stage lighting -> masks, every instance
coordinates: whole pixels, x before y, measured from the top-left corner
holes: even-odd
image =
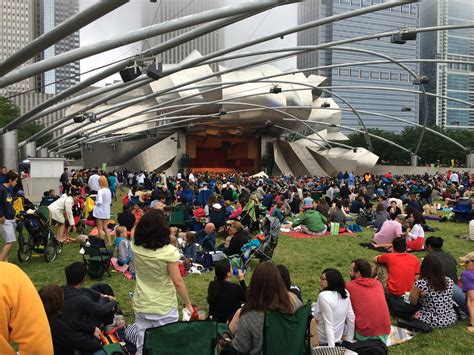
[[[413,81],[413,84],[416,85],[429,84],[429,80],[430,81],[428,77],[426,76],[423,76],[419,77]]]
[[[86,120],[86,116],[83,114],[80,115],[73,118],[74,123],[81,123],[85,121]]]
[[[221,108],[219,112],[219,115],[222,116],[227,115],[227,111],[225,109]]]
[[[271,87],[269,92],[273,94],[278,94],[282,92],[281,86],[280,88],[278,85],[274,85],[272,88]]]
[[[125,68],[119,72],[123,82],[128,82],[133,80],[141,75],[141,69],[138,67],[134,67]]]
[[[401,33],[401,39],[405,41],[407,41],[416,40],[417,36],[417,32],[414,32],[412,31],[407,30]]]
[[[401,34],[392,34],[391,39],[391,43],[396,44],[405,44],[406,42],[407,41],[403,39]]]
[[[149,78],[156,80],[161,79],[159,78],[163,77],[163,67],[162,63],[153,63],[148,66],[147,71],[146,73]]]
[[[95,123],[98,119],[96,114],[92,112],[88,114],[88,118],[91,123]]]
[[[326,102],[323,102],[321,105],[322,108],[329,108],[330,107],[330,103]]]
[[[403,112],[410,112],[413,110],[409,107],[402,107],[401,110]]]

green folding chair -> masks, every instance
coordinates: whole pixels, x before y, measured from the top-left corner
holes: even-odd
[[[283,354],[302,355],[311,354],[311,349],[309,333],[312,310],[311,309],[311,304],[309,301],[306,305],[297,310],[294,314],[285,314],[275,311],[267,311],[265,314],[263,348],[264,355],[278,355]]]
[[[171,213],[169,223],[170,226],[175,226],[179,227],[184,228],[186,224],[185,217],[185,210],[186,206],[183,204],[179,204],[174,207],[174,211]]]
[[[150,328],[145,331],[143,351],[143,355],[180,355],[184,354],[201,355],[213,355],[217,354],[218,348],[218,337],[220,332],[222,332],[222,326],[215,321],[208,320],[195,321],[185,322],[181,321],[154,328]]]

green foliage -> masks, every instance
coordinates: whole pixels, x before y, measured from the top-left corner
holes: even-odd
[[[378,253],[372,250],[360,247],[359,243],[366,243],[371,241],[374,231],[370,229],[364,228],[363,232],[353,236],[332,236],[307,239],[294,239],[285,235],[281,234],[274,256],[274,263],[286,265],[290,271],[292,283],[301,287],[304,300],[316,301],[319,291],[319,275],[325,268],[332,267],[339,269],[346,280],[349,280],[349,268],[351,260],[363,258],[371,262]],[[467,321],[462,321],[445,329],[438,329],[429,334],[418,334],[411,340],[401,345],[390,348],[390,354],[471,354],[474,347],[474,337],[466,331]],[[16,255],[16,244],[10,255],[10,261],[19,265],[29,276],[38,289],[48,284],[65,285],[64,268],[71,263],[77,261],[82,261],[82,257],[79,253],[79,243],[65,245],[63,253],[51,264],[45,263],[42,255],[36,255],[29,261],[25,263],[19,263]],[[464,255],[473,249],[473,242],[454,237],[457,235],[468,234],[468,224],[454,223],[442,223],[430,221],[430,225],[439,229],[434,233],[428,233],[427,236],[433,235],[440,236],[445,240],[443,249],[457,258]],[[105,276],[101,282],[109,283],[113,288],[121,308],[125,312],[125,316],[130,323],[134,318],[131,299],[128,292],[134,292],[134,282],[128,280],[119,273],[112,273],[112,277]],[[214,272],[197,275],[190,275],[184,278],[192,302],[201,308],[207,309],[206,297],[208,284],[214,277]],[[125,192],[119,192],[118,201],[113,203],[112,210],[115,215],[121,210],[121,195]],[[250,281],[252,271],[259,262],[254,260],[250,262],[251,270],[247,271],[246,277],[247,285]],[[92,285],[97,280],[87,280],[86,286]],[[413,253],[420,258],[425,256],[424,252]]]
[[[0,127],[3,127],[7,124],[12,121],[20,115],[20,109],[13,103],[5,97],[0,96]],[[19,142],[26,140],[34,134],[38,132],[43,128],[41,125],[34,123],[29,123],[21,126],[18,130],[18,138]],[[52,135],[48,135],[39,140],[36,144],[41,145],[52,139]]]
[[[421,157],[421,163],[435,163],[439,160],[442,163],[449,165],[452,159],[463,162],[466,154],[460,147],[437,135],[431,132],[426,131],[421,145],[417,155]],[[412,151],[415,151],[422,130],[421,127],[408,126],[399,133],[388,132],[377,129],[368,129],[369,132],[390,140]],[[382,161],[398,164],[408,163],[411,160],[409,154],[387,143],[372,137],[371,140],[373,148],[373,152],[379,156]],[[447,130],[444,134],[468,148],[474,148],[474,132],[467,130],[457,130]],[[347,144],[356,147],[367,147],[363,133],[355,133],[350,135]],[[441,132],[440,127],[431,127],[436,131]]]

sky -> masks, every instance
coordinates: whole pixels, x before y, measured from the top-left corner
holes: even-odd
[[[232,25],[225,28],[225,43],[226,47],[262,37],[297,25],[297,4],[292,4],[275,8]],[[131,0],[131,1],[80,30],[80,40],[81,46],[92,44],[142,27],[141,12],[142,8],[149,0]],[[81,60],[81,73],[106,64],[133,55],[140,53],[141,43],[134,43]],[[259,50],[271,48],[278,48],[296,46],[296,34],[259,44],[253,47],[243,49],[239,52],[247,52],[253,50]],[[274,63],[278,67],[283,70],[296,67],[295,57]],[[80,0],[80,11],[99,1],[97,0]],[[121,80],[117,74],[96,84],[102,86],[115,80]],[[226,63],[227,66],[235,66],[241,64],[251,59],[239,59]],[[222,6],[241,3],[243,0],[225,0]],[[82,80],[93,74],[82,75]],[[160,0],[154,5],[158,6]],[[161,0],[165,2],[174,0]]]

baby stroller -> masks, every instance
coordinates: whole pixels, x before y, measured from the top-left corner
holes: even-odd
[[[247,252],[248,257],[244,259],[245,267],[254,256],[261,261],[267,261],[272,260],[273,254],[278,242],[279,235],[280,231],[281,223],[276,217],[266,217],[261,225],[261,229],[263,234],[265,238],[258,247],[254,247],[248,254]]]
[[[47,207],[40,207],[33,213],[20,212],[17,217],[18,246],[18,259],[22,262],[28,261],[31,257],[33,251],[40,254],[43,254],[46,262],[53,262],[62,250],[62,245],[57,240],[54,233],[51,228],[51,218],[49,210]],[[23,232],[26,227],[29,236],[26,238]]]
[[[248,203],[244,207],[241,214],[238,219],[244,226],[248,228],[249,232],[253,232],[259,230],[260,216],[260,210],[258,206],[253,199],[250,199]]]

